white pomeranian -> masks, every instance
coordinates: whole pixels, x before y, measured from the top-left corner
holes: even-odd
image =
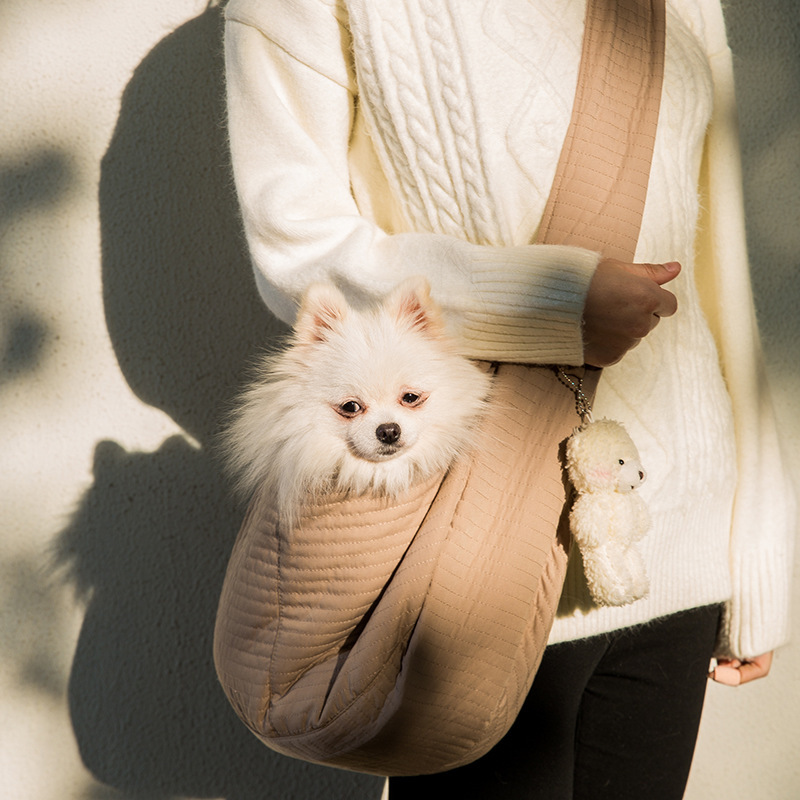
[[[339,290],[329,284],[313,285],[304,296],[288,349],[263,361],[258,380],[244,393],[224,438],[229,463],[239,480],[240,488],[248,494],[266,482],[274,493],[282,523],[291,525],[305,502],[327,492],[367,493],[397,495],[415,483],[445,469],[473,444],[477,422],[485,408],[490,388],[490,375],[457,353],[447,334],[441,314],[424,279],[409,279],[398,286],[379,307],[360,312],[350,307]]]

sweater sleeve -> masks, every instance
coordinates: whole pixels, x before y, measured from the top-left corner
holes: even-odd
[[[300,295],[311,282],[331,279],[356,303],[384,294],[397,282],[411,275],[425,275],[468,357],[530,363],[583,363],[581,321],[585,297],[600,255],[580,248],[548,245],[491,246],[474,244],[451,236],[434,233],[388,231],[357,205],[351,189],[352,141],[357,104],[352,68],[347,59],[346,29],[336,19],[331,6],[320,3],[318,17],[282,20],[272,5],[268,22],[253,4],[242,0],[228,6],[225,38],[229,134],[235,183],[259,291],[274,315],[291,324]],[[290,13],[307,4],[286,4]]]
[[[764,368],[750,280],[745,237],[742,183],[731,53],[727,45],[721,10],[716,0],[712,0],[706,26],[715,91],[714,112],[708,133],[703,173],[704,211],[698,244],[698,281],[706,312],[719,347],[723,370],[732,401],[736,431],[738,482],[732,523],[730,560],[733,594],[726,611],[717,654],[749,658],[769,651],[787,641],[789,630],[790,585],[796,515],[794,492],[781,453],[781,443]]]

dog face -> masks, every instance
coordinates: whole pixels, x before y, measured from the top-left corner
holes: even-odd
[[[350,396],[332,405],[333,410],[346,422],[343,426],[343,437],[354,457],[377,462],[393,458],[416,443],[419,437],[420,425],[425,416],[423,407],[431,392],[411,387],[394,387],[390,384],[386,387],[375,386],[368,399],[360,395]]]
[[[379,308],[366,311],[353,311],[334,287],[327,285],[312,287],[304,299],[295,328],[297,354],[302,358],[308,378],[303,396],[316,410],[319,435],[335,448],[334,439],[341,443],[349,457],[379,469],[390,462],[411,462],[404,466],[424,473],[449,460],[460,450],[487,398],[489,378],[452,351],[438,307],[431,299],[426,283],[414,280],[401,284]]]
[[[475,446],[478,420],[486,407],[491,381],[489,374],[456,352],[424,279],[411,279],[401,284],[379,307],[362,310],[350,308],[340,291],[328,283],[309,288],[298,314],[290,347],[262,361],[260,376],[242,396],[225,435],[230,467],[238,476],[240,490],[248,493],[265,484],[274,493],[285,524],[289,525],[306,500],[327,491],[397,495],[416,481],[445,471],[458,456]]]

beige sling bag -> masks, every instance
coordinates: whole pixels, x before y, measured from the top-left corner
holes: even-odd
[[[245,724],[273,750],[310,761],[382,775],[424,774],[449,769],[471,761],[488,751],[510,728],[529,689],[547,641],[566,570],[568,540],[563,523],[566,495],[559,449],[576,424],[575,397],[550,368],[495,364],[494,402],[474,452],[446,473],[414,488],[400,500],[333,497],[308,510],[291,531],[278,529],[269,496],[254,496],[232,553],[219,607],[213,648],[218,676],[231,703]],[[589,0],[575,107],[538,242],[579,244],[628,261],[633,260],[645,197],[660,100],[664,44],[664,0]]]

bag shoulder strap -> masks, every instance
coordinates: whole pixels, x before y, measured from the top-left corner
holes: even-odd
[[[573,111],[551,191],[537,238],[538,243],[577,245],[598,251],[609,257],[631,262],[634,257],[645,203],[658,120],[664,69],[666,16],[664,0],[588,0],[582,56]]]

